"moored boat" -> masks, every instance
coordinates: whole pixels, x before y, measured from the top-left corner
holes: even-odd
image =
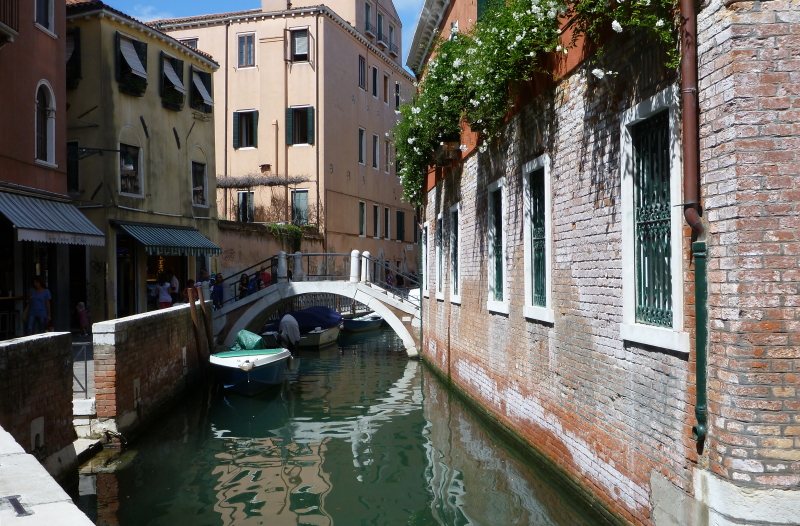
[[[340,330],[339,325],[325,329],[318,327],[306,334],[302,334],[298,345],[301,348],[321,347],[335,343],[337,340]]]
[[[360,332],[378,329],[383,322],[383,318],[379,314],[371,313],[371,314],[351,319],[343,318],[342,325],[344,330],[354,332]]]
[[[241,331],[237,337],[237,342],[231,350],[211,355],[209,360],[214,369],[218,379],[226,389],[249,396],[263,391],[273,386],[280,385],[283,381],[284,372],[292,359],[291,354],[287,349],[279,348],[269,349],[265,346],[262,338],[248,331]]]
[[[298,346],[305,349],[333,344],[338,336],[342,318],[340,314],[326,307],[311,307],[289,313],[297,321],[300,334],[300,340]],[[280,321],[265,325],[263,332],[263,337],[271,343],[278,343],[278,333]]]

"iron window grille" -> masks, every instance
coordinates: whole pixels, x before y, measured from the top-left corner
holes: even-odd
[[[206,164],[196,162],[192,162],[192,197],[194,205],[200,205],[204,206],[207,205],[206,192]]]
[[[533,290],[532,291],[533,305],[546,307],[546,262],[545,207],[545,177],[544,168],[540,168],[530,174],[531,201],[530,205],[531,215],[531,240],[533,265],[531,269]]]
[[[636,288],[636,303],[635,314],[636,322],[665,327],[672,327],[673,320],[672,305],[670,161],[669,152],[669,111],[664,111],[631,127],[633,152],[635,245]]]
[[[457,207],[450,212],[450,221],[451,233],[450,237],[451,275],[451,294],[457,297],[460,293],[459,286],[459,212]]]
[[[492,257],[490,263],[493,267],[493,301],[500,302],[504,302],[504,276],[503,245],[502,240],[503,236],[502,213],[502,186],[489,194],[490,213],[491,225],[491,245]]]

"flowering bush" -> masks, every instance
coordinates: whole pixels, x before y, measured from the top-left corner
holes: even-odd
[[[397,163],[404,187],[404,199],[412,203],[421,203],[422,180],[432,162],[431,153],[447,138],[460,135],[462,122],[468,124],[479,136],[479,151],[485,151],[490,140],[498,134],[514,94],[512,90],[518,82],[528,80],[537,71],[543,71],[542,60],[545,53],[554,52],[567,54],[568,50],[559,44],[561,18],[568,16],[577,17],[573,39],[581,33],[595,39],[609,23],[614,31],[621,32],[628,28],[649,30],[670,49],[674,49],[674,26],[671,0],[617,0],[613,8],[607,0],[584,0],[569,5],[563,0],[496,0],[468,33],[453,33],[450,38],[436,41],[434,57],[427,65],[415,96],[400,108],[401,119],[393,131]],[[609,73],[597,68],[593,73],[600,78]],[[675,56],[670,55],[669,60],[675,62]]]

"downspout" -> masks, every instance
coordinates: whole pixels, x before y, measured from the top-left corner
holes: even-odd
[[[321,63],[319,53],[319,25],[321,10],[316,13],[315,22],[316,25],[315,32],[316,37],[314,42],[315,46],[314,53],[315,65],[315,109],[314,113],[315,121],[315,128],[314,133],[316,134],[315,143],[316,165],[316,208],[317,228],[319,232],[319,224],[321,220],[320,213],[320,174],[325,172],[320,170],[320,149],[321,147],[319,139],[322,135],[319,125],[320,120],[319,73]],[[323,252],[327,252],[327,238],[323,230]]]
[[[707,431],[707,357],[708,317],[707,302],[708,296],[706,259],[707,253],[705,228],[700,214],[699,137],[697,42],[696,14],[694,0],[681,0],[680,7],[683,24],[681,39],[682,48],[681,61],[681,90],[683,117],[682,127],[683,137],[683,180],[684,214],[686,221],[692,230],[692,235],[695,240],[692,244],[692,254],[695,264],[695,305],[696,327],[695,345],[696,359],[696,393],[695,414],[697,423],[692,430],[693,437],[702,447]]]
[[[227,119],[229,109],[228,105],[229,97],[229,45],[229,37],[230,19],[225,24],[225,73],[224,77],[225,87],[225,102],[224,100],[225,113],[223,117],[224,129],[224,143],[223,147],[224,157],[224,175],[226,179],[229,175],[228,164],[228,123]],[[229,198],[227,184],[223,191],[224,196],[224,216],[225,220],[230,220],[228,213],[229,204],[228,203]]]

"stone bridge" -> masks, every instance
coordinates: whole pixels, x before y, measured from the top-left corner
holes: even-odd
[[[270,316],[291,299],[305,294],[324,293],[332,294],[360,302],[382,316],[402,340],[410,357],[418,357],[420,322],[419,296],[410,295],[404,298],[399,292],[387,290],[372,281],[371,259],[368,252],[361,254],[355,249],[350,255],[349,274],[344,276],[326,276],[322,278],[307,275],[302,267],[303,254],[288,255],[281,251],[277,257],[277,283],[259,291],[243,299],[226,305],[214,312],[214,333],[217,342],[228,348],[235,343],[236,336],[240,330],[259,332]],[[288,259],[293,259],[293,281],[288,280]]]

